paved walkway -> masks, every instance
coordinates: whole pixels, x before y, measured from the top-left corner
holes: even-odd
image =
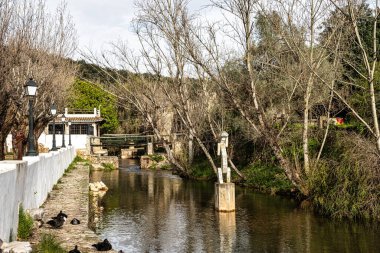
[[[68,173],[60,179],[60,182],[50,194],[50,196],[43,205],[45,212],[43,221],[47,222],[52,217],[57,215],[61,210],[68,215],[68,218],[64,225],[59,229],[52,229],[48,224],[42,225],[44,226],[36,231],[31,241],[33,244],[37,243],[43,234],[51,234],[55,235],[65,249],[69,250],[73,249],[76,244],[82,253],[87,252],[98,252],[91,245],[100,241],[100,239],[93,231],[88,228],[89,202],[89,166],[83,165],[77,165],[77,168]],[[74,218],[79,219],[81,223],[78,225],[73,225],[69,222]],[[106,252],[117,252],[112,250]]]

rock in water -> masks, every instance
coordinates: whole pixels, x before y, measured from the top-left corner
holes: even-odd
[[[112,249],[112,246],[107,239],[103,239],[105,240],[103,242],[99,242],[96,244],[91,245],[96,248],[99,251],[107,251]]]
[[[82,253],[78,250],[78,246],[76,245],[75,245],[74,249],[69,251],[68,253]]]

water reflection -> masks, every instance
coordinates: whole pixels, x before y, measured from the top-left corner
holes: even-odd
[[[236,239],[236,217],[235,212],[231,212],[227,213],[223,212],[216,212],[216,216],[218,217],[219,228],[220,240],[220,248],[221,252],[233,252],[234,247]]]
[[[108,238],[117,250],[122,249],[126,252],[377,252],[380,245],[378,241],[379,235],[379,228],[374,226],[365,226],[361,224],[344,222],[334,222],[313,215],[297,209],[296,203],[289,200],[255,193],[247,189],[236,188],[236,213],[219,213],[214,211],[214,184],[207,182],[198,182],[183,180],[165,172],[141,171],[135,167],[109,172],[95,172],[92,176],[94,180],[104,180],[109,189],[101,204],[104,208],[103,216],[96,230],[103,238]]]

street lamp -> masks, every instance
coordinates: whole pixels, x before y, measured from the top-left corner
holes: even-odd
[[[31,78],[25,83],[27,84],[24,85],[26,97],[27,95],[29,99],[29,124],[28,145],[28,151],[25,156],[37,156],[38,154],[35,148],[34,135],[33,120],[34,122],[33,115],[33,101],[36,95],[37,88],[37,84],[34,82],[32,78]]]
[[[67,145],[72,146],[71,141],[71,128],[70,130],[71,126],[70,128],[71,124],[71,122],[72,121],[68,120],[69,132],[69,144]]]
[[[62,148],[63,148],[67,147],[65,145],[65,116],[63,113],[61,118],[62,122],[62,130],[63,128],[62,133]]]
[[[57,109],[55,104],[53,104],[50,109],[51,111],[52,116],[53,114],[53,136],[52,147],[51,151],[57,151],[56,143],[55,128],[55,116],[57,112]]]

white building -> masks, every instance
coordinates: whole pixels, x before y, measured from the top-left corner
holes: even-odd
[[[93,111],[85,110],[70,110],[67,108],[65,108],[65,145],[67,146],[69,143],[69,130],[71,137],[71,144],[77,149],[81,149],[86,148],[87,138],[89,136],[100,136],[100,123],[103,119],[100,114],[100,110],[94,108]],[[52,147],[53,131],[53,121],[51,121],[45,129],[37,141],[49,149]],[[62,133],[63,127],[62,118],[62,114],[58,114],[55,120],[55,128],[56,146],[58,147],[62,146]],[[70,126],[68,126],[68,122],[70,122]]]

